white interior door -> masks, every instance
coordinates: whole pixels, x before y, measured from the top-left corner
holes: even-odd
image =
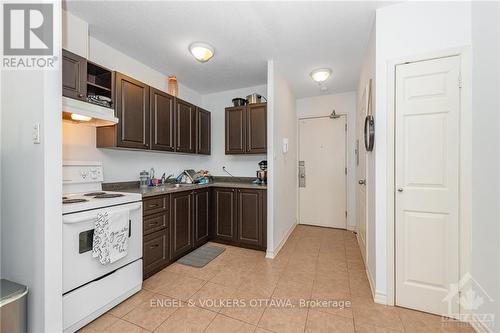
[[[459,85],[460,69],[460,57],[443,58],[400,65],[396,69],[396,129],[395,133],[396,155],[395,163],[396,205],[395,225],[396,239],[396,304],[401,306],[437,314],[448,314],[448,303],[444,300],[450,290],[450,284],[459,283],[459,221],[458,217],[459,201],[458,183],[459,167],[459,117],[460,95]],[[457,302],[451,302],[451,309],[455,314],[459,311]]]
[[[360,244],[363,257],[366,259],[366,207],[367,203],[366,190],[367,179],[366,170],[366,161],[367,155],[364,143],[364,123],[367,112],[367,106],[369,90],[368,85],[367,86],[360,101],[360,105],[357,114],[357,130],[356,153],[357,151],[356,160],[356,177],[358,181],[357,186],[356,200],[358,236],[362,244]]]
[[[299,160],[305,163],[305,187],[299,187],[300,219],[301,224],[340,228],[346,229],[346,175],[345,171],[346,165],[346,133],[345,128],[346,120],[344,116],[335,119],[331,119],[327,117],[304,119],[299,119],[299,135],[300,139],[299,154]]]

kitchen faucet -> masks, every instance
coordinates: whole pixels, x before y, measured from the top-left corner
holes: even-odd
[[[165,184],[170,178],[174,177],[174,174],[171,174],[166,177],[165,176],[165,172],[162,176],[161,182],[163,183],[161,184]]]

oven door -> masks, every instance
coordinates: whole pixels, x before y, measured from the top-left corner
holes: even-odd
[[[69,214],[63,216],[63,294],[94,280],[98,279],[112,272],[121,267],[142,257],[142,202],[135,202],[127,204],[81,212]],[[125,209],[129,209],[129,237],[128,242],[127,255],[113,263],[105,265],[102,265],[97,258],[92,258],[92,251],[93,233],[98,212],[99,213],[110,212]]]

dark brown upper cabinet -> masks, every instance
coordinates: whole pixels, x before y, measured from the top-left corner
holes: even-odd
[[[87,96],[96,95],[103,96],[111,99],[112,101],[110,108],[114,108],[113,104],[114,98],[114,79],[115,77],[114,72],[108,69],[87,60]]]
[[[209,189],[202,189],[194,191],[194,217],[193,217],[195,226],[194,227],[194,242],[196,247],[199,246],[208,241],[209,237],[210,211],[210,193]]]
[[[120,73],[116,73],[116,104],[115,113],[119,121],[117,127],[117,147],[145,149],[149,148],[150,140],[150,119],[149,96],[149,86],[141,82]]]
[[[244,154],[246,151],[246,107],[233,107],[225,109],[225,136],[226,154]]]
[[[193,242],[192,217],[193,219],[192,208],[192,200],[193,196],[191,192],[179,192],[171,194],[171,221],[172,227],[171,226],[172,247],[172,259],[178,258],[189,251],[194,247]]]
[[[119,121],[117,125],[97,127],[97,148],[126,148],[186,153],[211,154],[211,113],[196,106],[120,73],[115,74],[108,77],[104,68],[97,68],[95,64],[88,62],[94,69],[87,76],[91,81],[86,82],[86,87],[103,95],[107,92],[106,88],[109,81],[115,88],[110,95],[115,101],[114,106],[115,114]]]
[[[257,247],[263,247],[263,233],[263,191],[259,190],[245,189],[237,189],[237,203],[238,207],[237,222],[237,234],[236,241],[241,244],[251,245]]]
[[[258,104],[252,104],[247,106],[246,119],[246,140],[247,138],[246,145],[247,150],[246,152],[251,154],[266,153],[267,151],[267,103],[260,103]]]
[[[87,60],[82,57],[63,49],[62,52],[62,95],[71,98],[83,100],[87,100]]]
[[[211,155],[211,114],[210,112],[200,108],[198,108],[197,111],[197,141],[196,139],[197,145],[197,153],[200,154]]]
[[[236,197],[236,190],[231,188],[214,188],[213,193],[213,213],[212,221],[213,229],[211,233],[213,238],[224,241],[233,242],[236,240]]]
[[[168,94],[157,89],[150,87],[150,103],[151,125],[151,149],[155,150],[170,151],[175,151],[175,114],[174,110],[175,106],[175,98]]]
[[[180,99],[176,98],[175,102],[176,104],[175,108],[176,138],[176,152],[192,153],[196,153],[196,106],[193,105]]]
[[[231,107],[225,109],[225,120],[226,154],[262,154],[267,152],[267,103],[259,103],[257,104],[252,104],[242,107]]]

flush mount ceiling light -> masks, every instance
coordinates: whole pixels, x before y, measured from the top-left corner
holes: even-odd
[[[196,60],[200,61],[201,62],[206,62],[212,58],[214,54],[214,48],[208,44],[207,43],[199,42],[194,42],[196,43],[192,43],[189,47],[189,50]]]
[[[330,76],[332,72],[332,70],[328,68],[320,68],[314,70],[310,73],[310,77],[311,77],[313,81],[320,83],[326,81]]]

